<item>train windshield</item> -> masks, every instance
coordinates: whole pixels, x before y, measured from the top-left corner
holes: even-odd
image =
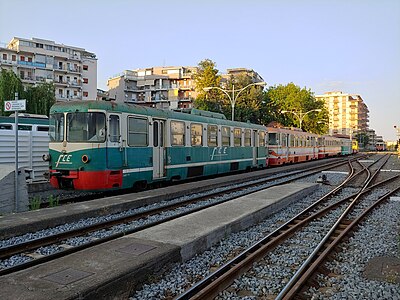
[[[74,113],[68,113],[66,126],[67,130],[67,141],[70,142],[105,142],[106,133],[105,132],[105,114],[97,112],[76,112]]]
[[[64,115],[65,114],[61,113],[50,114],[49,125],[50,125],[49,130],[50,141],[53,142],[59,142],[64,140]]]

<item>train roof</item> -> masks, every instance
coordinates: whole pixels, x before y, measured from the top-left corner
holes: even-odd
[[[18,120],[18,124],[23,124],[42,125],[49,125],[49,120],[48,118],[40,117],[31,117],[23,116],[19,115]],[[4,116],[0,116],[0,123],[3,124],[7,123],[8,124],[14,124],[15,122],[15,117],[7,116],[9,117]]]
[[[128,113],[164,118],[204,122],[215,124],[246,127],[266,130],[265,126],[250,123],[233,121],[227,120],[223,114],[205,111],[196,109],[176,111],[171,110],[154,108],[128,103],[117,103],[113,101],[102,101],[92,100],[90,101],[78,101],[60,102],[53,105],[50,110],[50,114],[64,112],[87,112],[93,110],[104,110],[109,112]]]

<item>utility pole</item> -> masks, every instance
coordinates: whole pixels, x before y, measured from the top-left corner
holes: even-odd
[[[18,115],[19,111],[27,110],[26,109],[26,100],[24,99],[18,99],[18,92],[15,92],[15,100],[9,100],[4,102],[5,107],[5,111],[8,112],[14,111],[15,119],[15,184],[14,182],[15,190],[15,194],[14,211],[18,213],[18,167],[19,169],[18,162]]]

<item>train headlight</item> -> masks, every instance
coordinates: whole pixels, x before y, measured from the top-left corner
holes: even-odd
[[[42,160],[45,161],[51,161],[51,155],[49,154],[45,154],[42,156]]]
[[[85,155],[82,156],[82,162],[86,164],[87,163],[90,161],[90,157],[89,156],[85,154]]]

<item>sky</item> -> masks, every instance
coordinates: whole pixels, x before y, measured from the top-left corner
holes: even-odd
[[[154,0],[150,1],[120,0],[71,0],[67,1],[51,0],[0,0],[0,43],[6,44],[14,37],[47,39],[70,46],[80,47],[95,53],[98,59],[98,88],[107,90],[107,79],[126,70],[158,66],[197,66],[201,60],[210,59],[215,62],[218,70],[224,74],[228,68],[246,68],[256,70],[270,86],[292,82],[301,87],[305,87],[318,95],[330,91],[342,91],[346,93],[361,95],[369,110],[369,126],[386,140],[396,140],[394,125],[400,126],[400,0],[394,0],[235,0]]]

